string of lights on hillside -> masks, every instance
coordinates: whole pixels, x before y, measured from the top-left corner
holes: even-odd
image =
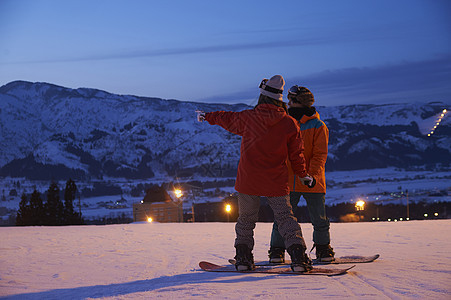
[[[447,112],[448,112],[447,109],[443,109],[442,114],[441,112],[440,116],[428,135],[429,136],[433,135],[436,129],[439,125]]]

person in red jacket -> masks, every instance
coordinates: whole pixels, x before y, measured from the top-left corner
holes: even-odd
[[[258,103],[255,108],[238,112],[231,112],[219,111],[206,113],[200,112],[199,121],[207,120],[210,125],[218,125],[230,132],[242,136],[239,162],[235,187],[238,192],[239,216],[235,227],[236,235],[235,244],[236,252],[236,270],[249,270],[255,268],[252,251],[254,246],[254,230],[258,217],[260,202],[260,196],[266,196],[272,209],[285,246],[292,259],[291,267],[293,271],[302,272],[311,270],[311,262],[306,253],[306,247],[300,226],[294,216],[289,202],[288,169],[286,161],[290,161],[293,172],[306,184],[313,185],[314,179],[306,173],[303,151],[302,140],[299,127],[294,119],[287,114],[287,108],[283,100],[283,87],[285,83],[283,77],[277,74],[270,79],[264,79],[260,85],[260,94]]]
[[[316,184],[313,188],[309,188],[302,184],[290,168],[289,172],[290,200],[293,210],[297,207],[301,196],[305,198],[313,228],[313,239],[314,245],[312,249],[316,247],[316,258],[318,261],[329,262],[334,260],[334,252],[330,245],[330,232],[329,234],[330,222],[326,215],[325,204],[326,183],[325,178],[325,165],[328,153],[328,145],[329,131],[326,125],[321,121],[318,113],[313,105],[314,101],[313,93],[306,88],[295,85],[291,87],[288,93],[288,114],[299,122],[302,137],[304,141],[304,154],[307,170],[316,180]],[[284,262],[284,258],[285,248],[282,236],[280,235],[277,222],[274,222],[272,230],[269,254],[270,262],[275,263]]]

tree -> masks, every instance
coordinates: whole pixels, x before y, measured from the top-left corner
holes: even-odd
[[[65,205],[64,206],[64,223],[67,225],[73,225],[82,224],[81,215],[78,213],[74,212],[73,201],[75,200],[77,189],[75,182],[70,179],[66,182],[66,186],[64,194]]]
[[[21,200],[19,204],[19,208],[17,212],[16,219],[16,225],[19,226],[26,226],[31,224],[29,224],[30,216],[30,208],[28,204],[28,200],[26,195],[24,192],[21,197]]]
[[[30,208],[30,225],[43,225],[45,222],[46,216],[44,208],[44,205],[41,196],[41,194],[36,190],[35,189],[31,196],[29,208]]]
[[[46,222],[43,224],[52,226],[59,225],[64,225],[64,205],[60,198],[59,194],[60,190],[56,182],[52,182],[47,192],[47,202],[45,206],[46,214]]]

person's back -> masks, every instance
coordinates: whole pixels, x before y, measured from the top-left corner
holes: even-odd
[[[204,118],[212,125],[218,125],[235,134],[242,136],[241,152],[235,187],[238,192],[250,195],[271,196],[283,196],[289,194],[287,157],[291,164],[291,168],[301,179],[307,176],[303,151],[302,139],[299,127],[294,119],[288,115],[286,105],[282,100],[281,90],[270,87],[269,84],[283,87],[284,83],[282,76],[276,74],[261,91],[257,106],[253,109],[246,110],[239,112],[230,112],[220,111],[207,113]]]
[[[300,132],[294,120],[286,114],[285,110],[272,104],[260,104],[254,109],[241,112],[239,118],[240,121],[235,126],[240,126],[240,135],[242,136],[241,155],[238,170],[236,189],[241,192],[252,195],[273,196],[280,196],[288,193],[287,179],[288,177],[288,169],[286,163],[288,154],[296,167],[292,169],[302,169],[303,160],[302,153],[302,145],[299,138]]]

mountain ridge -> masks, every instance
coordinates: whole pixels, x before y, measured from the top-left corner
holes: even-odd
[[[101,178],[105,177],[150,178],[157,176],[176,176],[181,177],[200,176],[215,177],[234,176],[239,158],[240,138],[218,127],[196,122],[195,110],[211,111],[220,110],[240,111],[253,108],[245,104],[225,104],[192,102],[128,95],[119,95],[96,89],[86,88],[71,89],[52,84],[40,82],[15,81],[0,87],[0,134],[0,176],[25,177],[37,179],[60,178]],[[316,106],[319,114],[330,130],[329,154],[327,168],[333,170],[375,168],[391,166],[400,167],[442,166],[449,167],[451,154],[451,123],[448,116],[444,117],[434,136],[428,137],[419,129],[434,125],[438,113],[450,106],[442,102],[380,105],[372,104],[362,104],[328,107]]]

